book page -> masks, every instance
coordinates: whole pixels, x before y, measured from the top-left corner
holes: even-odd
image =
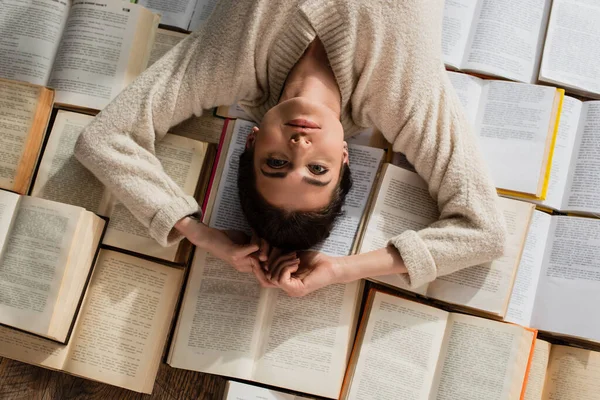
[[[13,190],[21,160],[27,143],[27,138],[31,131],[38,104],[38,99],[41,93],[41,88],[16,82],[0,80],[0,188]]]
[[[227,381],[223,398],[223,400],[308,400],[307,397],[293,395],[248,384],[232,381]]]
[[[504,316],[517,270],[519,265],[533,210],[533,206],[528,203],[499,197],[498,204],[506,222],[508,234],[503,255],[491,262],[481,265],[462,269],[449,275],[441,276],[429,284],[427,296],[440,300],[480,310],[497,315]]]
[[[179,32],[162,29],[158,29],[155,34],[154,41],[149,58],[148,63],[148,68],[153,64],[187,36],[187,34]],[[142,4],[141,0],[139,4]],[[153,0],[146,0],[151,1]]]
[[[156,143],[155,148],[156,155],[165,171],[186,194],[193,196],[200,176],[207,147],[206,143],[196,141],[175,135],[167,134],[162,140]],[[159,245],[149,235],[148,229],[137,220],[122,203],[117,203],[112,211],[108,227],[102,244],[104,244],[167,260],[174,261],[179,246],[163,247]]]
[[[449,66],[460,69],[464,54],[477,3],[476,1],[468,0],[446,0],[444,3],[443,26],[442,31],[442,51],[444,63]]]
[[[355,319],[360,303],[361,281],[356,281],[349,284],[341,284],[331,285],[299,298],[290,297],[281,289],[270,289],[269,305],[261,334],[261,342],[257,355],[252,379],[263,383],[331,398],[338,398],[351,348],[355,327]]]
[[[139,392],[150,393],[153,386],[183,277],[183,271],[116,252],[102,250],[99,255],[70,345],[69,354],[63,369],[70,373]]]
[[[56,370],[61,370],[68,355],[68,346],[61,344],[4,326],[0,326],[0,356],[26,363]]]
[[[481,96],[485,80],[467,74],[448,71],[448,76],[454,88],[465,111],[472,128],[473,133],[476,134],[475,125],[481,101]]]
[[[60,110],[57,114],[48,139],[31,194],[34,196],[58,202],[79,206],[104,216],[108,216],[108,210],[110,195],[99,180],[75,158],[74,153],[75,144],[84,127],[93,120],[92,116]]]
[[[136,2],[153,12],[160,15],[160,23],[166,25],[177,27],[183,29],[188,29],[188,28],[197,0],[139,0]]]
[[[228,106],[220,106],[216,108],[216,115],[222,118],[237,119],[242,119],[246,121],[252,121],[252,119],[239,104],[235,104]]]
[[[462,69],[478,70],[488,74],[495,75],[518,81],[532,83],[536,81],[537,74],[551,1],[545,0],[537,0],[525,1],[511,0],[502,2],[492,1],[479,1],[470,35],[462,65]]]
[[[383,293],[377,293],[372,303],[362,341],[356,344],[358,354],[354,368],[350,389],[345,399],[352,400],[385,400],[408,399],[427,399],[430,392],[448,317],[447,312],[428,306]]]
[[[547,143],[553,133],[556,122],[553,111],[556,94],[556,89],[551,87],[499,81],[487,81],[482,94],[483,102],[476,124],[480,145],[495,184],[497,188],[525,193],[536,194],[546,171]]]
[[[252,273],[238,273],[233,267],[204,251],[197,250],[194,257],[169,357],[169,364],[173,367],[229,376],[245,379],[251,379],[253,365],[259,338],[262,315],[266,300],[266,291],[263,291]]]
[[[533,214],[514,283],[507,311],[503,320],[525,326],[531,326],[531,320],[536,294],[537,287],[539,279],[548,236],[549,229],[552,218],[551,215],[536,210]]]
[[[68,262],[74,237],[76,233],[82,210],[81,208],[24,196],[20,201],[10,233],[0,261],[0,322],[41,335],[47,334],[61,286],[65,267]]]
[[[526,331],[521,327],[471,316],[453,313],[449,317],[436,374],[430,399],[443,400],[515,399],[520,399],[521,392],[531,349],[534,333]]]
[[[536,338],[533,355],[527,378],[526,388],[523,400],[542,400],[542,397],[550,353],[551,345],[547,342]]]
[[[17,208],[21,197],[17,194],[8,191],[0,190],[0,261],[4,249],[8,244],[8,236],[16,215]]]
[[[546,383],[542,400],[596,400],[600,399],[600,353],[582,349],[564,346],[553,345],[551,351],[549,365],[547,373]]]
[[[597,61],[600,57],[600,44],[596,41],[600,34],[600,4],[592,0],[553,0],[552,8],[539,76],[540,80],[568,86],[577,90],[592,93],[596,96],[600,94],[600,72],[597,67]]]
[[[135,77],[128,74],[129,57],[132,52],[138,24],[146,17],[148,12],[138,5],[118,1],[102,0],[87,1],[83,0],[74,0],[52,71],[49,86],[56,89],[56,102],[92,109],[102,109]]]
[[[218,1],[216,0],[196,0],[196,4],[190,24],[187,29],[190,31],[195,31],[203,27],[206,22],[212,13]]]
[[[559,125],[554,150],[550,175],[548,183],[547,194],[545,200],[539,200],[534,202],[543,206],[558,210],[563,209],[563,200],[568,179],[569,169],[573,155],[573,150],[578,129],[578,125],[583,103],[576,99],[568,96],[564,96],[562,106]]]
[[[550,227],[547,247],[540,276],[532,318],[532,327],[560,334],[576,336],[600,342],[600,319],[589,317],[597,314],[597,306],[600,302],[600,220],[580,217],[562,216],[554,216]]]
[[[566,211],[600,214],[600,180],[600,159],[597,150],[600,146],[600,137],[597,133],[600,129],[600,101],[592,101],[583,103],[572,157],[562,207]]]
[[[219,143],[224,126],[225,120],[212,115],[212,110],[207,110],[199,117],[192,117],[169,129],[169,132],[173,134],[204,142],[217,144]]]
[[[0,78],[24,81],[34,84],[47,86],[52,67],[70,8],[70,1],[64,0],[57,1],[51,0],[3,0],[0,9],[0,54]]]

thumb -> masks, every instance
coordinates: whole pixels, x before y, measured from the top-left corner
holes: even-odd
[[[259,245],[255,243],[251,243],[243,245],[239,245],[237,253],[239,257],[245,257],[259,250]]]

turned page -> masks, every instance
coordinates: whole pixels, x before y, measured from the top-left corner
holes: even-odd
[[[542,400],[596,400],[600,399],[600,353],[592,351],[577,348],[558,345],[553,345],[550,354],[550,358]]]
[[[188,29],[189,24],[196,5],[197,0],[139,0],[136,2],[153,12],[160,15],[160,24],[177,27],[181,29]]]
[[[263,290],[253,274],[237,272],[233,267],[204,251],[198,249],[195,254],[175,332],[168,361],[172,367],[230,376],[242,379],[252,379],[252,371],[262,325],[261,321],[266,305],[267,291]]]
[[[486,80],[484,80],[468,74],[452,72],[448,71],[448,76],[458,96],[460,101],[463,106],[468,119],[471,125],[472,133],[476,136],[475,125],[480,105],[482,92]]]
[[[43,140],[43,134],[45,127],[37,126],[49,118],[51,105],[44,102],[49,95],[45,92],[53,93],[40,86],[35,86],[24,83],[0,79],[0,188],[11,190],[24,194],[28,189],[35,162]]]
[[[540,193],[547,169],[548,156],[556,123],[557,103],[557,90],[552,87],[497,81],[487,81],[482,94],[483,101],[475,125],[481,148],[497,188],[519,192],[533,194]]]
[[[472,0],[445,0],[444,7],[442,37],[442,51],[444,63],[449,66],[460,70],[470,30],[472,25],[477,2]]]
[[[453,313],[449,317],[431,394],[429,398],[439,400],[456,400],[497,399],[516,400],[520,399],[535,333],[518,326],[466,315]]]
[[[301,298],[295,298],[278,289],[269,289],[268,309],[261,333],[260,345],[252,378],[263,383],[326,397],[338,397],[351,347],[356,321],[357,311],[360,306],[361,282],[357,281],[349,284],[330,285]]]
[[[155,148],[156,156],[159,160],[164,170],[187,195],[193,196],[200,176],[208,144],[174,135],[167,134],[161,141],[157,142]],[[154,239],[149,236],[148,229],[141,224],[122,203],[117,203],[112,210],[108,227],[102,244],[121,248],[155,257],[174,261],[178,250],[178,246],[164,247],[158,245]]]
[[[102,250],[99,255],[71,342],[68,356],[63,369],[70,373],[136,391],[150,393],[152,389],[180,288],[184,271],[108,250]]]
[[[152,48],[150,54],[148,62],[148,68],[157,61],[170,50],[178,44],[183,39],[189,35],[184,33],[162,29],[157,29]]]
[[[596,97],[600,95],[600,73],[597,67],[597,61],[600,57],[600,45],[597,40],[600,35],[600,3],[590,0],[553,0],[552,10],[539,75],[539,79],[544,81],[568,86],[578,91],[585,92]]]
[[[576,99],[568,96],[564,96],[560,116],[560,121],[553,153],[551,171],[548,182],[548,186],[546,199],[535,201],[538,204],[556,210],[561,210],[563,207],[563,200],[568,183],[569,169],[573,155],[573,151],[577,135],[579,121],[583,103]]]
[[[534,350],[527,376],[527,382],[523,400],[542,400],[542,396],[545,382],[551,347],[550,343],[539,339],[535,340]]]
[[[32,196],[38,197],[58,202],[79,206],[104,216],[109,216],[110,194],[96,177],[75,158],[74,153],[75,144],[84,127],[93,120],[94,116],[59,110],[54,121],[37,174],[32,191]]]
[[[445,311],[377,291],[370,308],[365,311],[369,313],[366,328],[362,326],[353,355],[349,375],[351,379],[349,389],[343,398],[349,400],[389,400],[404,399],[427,400],[429,396],[449,314]]]
[[[155,15],[138,5],[119,1],[97,0],[93,2],[82,0],[74,0],[52,71],[49,86],[56,89],[56,102],[86,108],[101,110],[146,67],[156,26]]]
[[[1,322],[25,330],[42,335],[48,332],[61,287],[64,271],[72,251],[72,243],[83,211],[81,208],[24,196],[19,203],[0,262],[0,308]]]
[[[495,315],[504,316],[509,302],[512,287],[522,254],[534,206],[528,203],[504,198],[498,198],[498,208],[502,211],[507,227],[507,237],[503,255],[491,262],[477,266],[462,269],[449,275],[440,276],[428,285],[427,296],[440,300],[484,311]]]
[[[203,27],[206,22],[212,13],[218,1],[219,0],[196,0],[196,4],[193,15],[188,28],[186,28],[190,31],[195,31]]]
[[[536,296],[537,287],[542,267],[550,225],[552,220],[552,216],[541,211],[535,210],[532,217],[527,236],[515,279],[507,311],[503,320],[525,326],[531,326],[531,318]]]
[[[17,210],[18,205],[21,197],[17,194],[8,191],[0,190],[0,262],[3,253],[8,244],[8,238]]]
[[[509,1],[478,1],[473,22],[461,68],[480,71],[489,74],[504,77],[513,80],[532,83],[536,81],[551,1],[547,0],[537,0],[527,1],[511,0]]]
[[[0,9],[0,55],[0,78],[24,81],[34,84],[48,86],[49,77],[70,8],[70,0],[3,0]]]
[[[566,188],[561,209],[565,211],[600,214],[600,173],[600,137],[597,133],[600,129],[600,101],[584,102],[581,111],[577,134],[567,180]]]
[[[549,230],[548,241],[540,275],[532,317],[532,327],[561,334],[575,336],[600,341],[600,319],[591,317],[597,314],[597,306],[600,302],[600,220],[580,217],[562,216],[554,216]]]

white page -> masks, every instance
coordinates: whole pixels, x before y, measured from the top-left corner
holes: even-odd
[[[206,22],[212,13],[218,1],[219,0],[196,0],[196,6],[194,10],[193,15],[191,19],[189,27],[187,29],[191,31],[195,31],[201,28]]]
[[[536,294],[537,287],[542,267],[542,263],[545,251],[550,224],[552,219],[551,215],[536,210],[533,214],[514,284],[506,315],[503,320],[525,326],[531,326],[531,320]]]
[[[548,342],[536,338],[534,348],[534,352],[531,361],[530,369],[527,378],[526,388],[523,400],[542,400],[542,395],[543,393],[551,346]]]
[[[256,386],[233,381],[227,381],[223,400],[307,400],[308,398],[285,393]]]
[[[565,193],[563,199],[562,210],[567,211],[600,214],[600,157],[597,149],[600,145],[600,105],[600,101],[583,102],[578,128],[577,136],[574,147]]]
[[[550,124],[554,128],[555,121],[551,119],[556,89],[551,87],[499,81],[488,81],[484,87],[482,96],[483,102],[475,125],[484,157],[491,171],[492,177],[497,188],[527,193],[537,193]]]
[[[553,0],[552,12],[549,24],[539,76],[540,80],[568,86],[575,89],[600,95],[600,70],[597,63],[600,58],[600,44],[597,39],[600,35],[600,3],[593,0]]]
[[[47,85],[52,67],[69,11],[71,1],[65,0],[56,1],[50,0],[3,0],[0,6],[0,62],[0,77],[15,80],[20,80],[40,85]]]
[[[349,392],[345,399],[350,400],[370,400],[427,399],[430,391],[445,331],[448,315],[445,311],[383,293],[377,293],[374,298],[357,360]]]
[[[64,270],[69,258],[72,243],[82,209],[64,204],[36,199],[24,195],[21,200],[13,223],[8,242],[4,249],[0,263],[0,313],[3,323],[40,334],[45,334],[48,330],[63,278]]]
[[[139,0],[136,2],[153,12],[160,15],[160,23],[166,25],[177,27],[183,29],[187,29],[189,25],[197,0]]]
[[[9,232],[16,214],[17,206],[20,200],[20,196],[14,193],[2,190],[0,190],[0,261],[3,250],[7,245],[7,240]]]
[[[550,175],[548,184],[546,200],[533,202],[556,210],[561,210],[564,195],[568,180],[569,168],[573,156],[573,150],[577,135],[579,119],[582,108],[582,102],[566,95],[563,100],[558,131],[555,144]]]
[[[509,0],[505,1],[479,1],[462,65],[462,69],[476,70],[518,81],[534,83],[537,73],[536,66],[539,62],[550,2],[549,0],[532,0],[528,1]]]
[[[532,327],[560,334],[576,336],[600,342],[600,318],[597,318],[600,301],[600,220],[580,217],[554,216],[550,227],[547,246],[539,281],[532,317]]]
[[[471,0],[445,0],[444,5],[442,36],[442,51],[444,63],[449,66],[459,69],[463,58],[476,7],[477,1]]]
[[[101,110],[123,89],[132,77],[127,76],[126,71],[138,21],[142,10],[139,6],[118,1],[102,0],[87,1],[83,0],[74,0],[52,71],[49,85],[56,90],[55,102],[72,104],[82,107]]]
[[[375,177],[378,168],[384,153],[383,150],[364,146],[349,145],[350,168],[354,182],[353,186],[347,196],[343,207],[344,215],[338,219],[329,237],[323,242],[315,247],[315,249],[331,255],[347,255],[351,250]],[[212,211],[209,225],[221,229],[235,229],[250,233],[250,229],[243,215],[239,201],[237,186],[237,174],[239,162],[239,157],[245,147],[246,138],[255,124],[238,118],[235,123],[235,128],[228,151],[225,165],[219,185],[215,202],[215,207]]]
[[[163,29],[158,29],[155,34],[154,41],[149,58],[148,63],[148,68],[152,65],[182,40],[187,36],[187,34]]]
[[[475,133],[474,127],[476,122],[477,114],[480,106],[483,87],[485,82],[484,80],[464,73],[448,72],[449,78],[455,90],[464,109],[473,131]]]

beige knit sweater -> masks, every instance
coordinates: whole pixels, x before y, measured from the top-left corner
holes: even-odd
[[[173,228],[176,221],[198,209],[196,201],[187,195],[166,175],[154,153],[155,145],[172,126],[211,107],[239,102],[254,119],[259,121],[266,111],[277,103],[287,74],[317,34],[323,43],[340,89],[342,100],[342,122],[348,136],[361,128],[373,126],[381,130],[396,152],[403,152],[428,184],[430,193],[437,201],[441,215],[437,222],[419,232],[407,231],[389,241],[399,250],[408,270],[407,283],[416,287],[462,268],[489,261],[502,253],[505,235],[503,219],[496,206],[496,193],[456,95],[449,81],[441,60],[441,35],[443,0],[257,0],[253,1],[221,0],[207,25],[187,38],[140,76],[109,105],[84,131],[77,142],[76,157],[100,179],[150,231],[151,236],[162,245],[172,244],[182,238]]]

